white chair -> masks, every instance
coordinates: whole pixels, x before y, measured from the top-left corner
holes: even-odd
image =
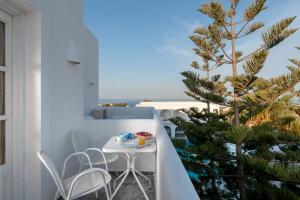
[[[90,158],[92,165],[92,166],[99,165],[105,165],[105,168],[108,172],[108,163],[111,163],[117,160],[118,160],[119,156],[120,155],[112,153],[110,154],[104,154],[104,153],[97,144],[93,145],[92,144],[92,143],[85,133],[81,130],[75,130],[71,132],[72,136],[72,142],[75,152],[84,152],[88,154]],[[80,157],[78,157],[80,163],[83,168],[83,166],[87,166],[90,164]]]
[[[86,195],[95,192],[104,187],[107,199],[111,198],[110,197],[109,192],[107,185],[110,185],[111,177],[109,173],[103,169],[97,168],[92,168],[89,156],[85,152],[80,152],[74,153],[67,157],[64,162],[62,174],[62,178],[58,173],[56,168],[52,161],[49,157],[45,151],[38,152],[38,156],[42,163],[46,168],[52,177],[63,199],[68,200],[75,199]],[[80,156],[87,159],[89,164],[90,168],[82,171],[75,175],[68,178],[64,179],[66,168],[69,160],[76,156]],[[58,196],[58,191],[55,196],[55,200]]]

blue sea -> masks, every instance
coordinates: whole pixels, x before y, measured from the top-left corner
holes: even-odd
[[[141,102],[145,100],[143,99],[99,99],[99,103],[101,104],[110,103],[127,103],[129,107],[134,107]],[[149,99],[152,101],[157,102],[174,101],[194,101],[191,99]]]

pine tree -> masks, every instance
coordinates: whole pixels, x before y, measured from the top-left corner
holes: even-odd
[[[208,103],[207,104],[207,110],[209,114],[211,111],[210,106],[211,102],[210,99],[218,99],[217,102],[222,104],[223,100],[223,98],[219,95],[224,93],[226,89],[223,84],[220,81],[219,83],[220,75],[217,75],[210,77],[210,72],[220,66],[217,62],[214,66],[210,66],[209,59],[204,56],[202,57],[203,65],[199,65],[198,61],[193,61],[191,65],[192,68],[197,69],[197,70],[206,72],[206,78],[201,78],[196,74],[190,71],[184,72],[181,74],[187,78],[183,81],[187,87],[194,87],[196,81],[200,85],[197,87],[202,89],[202,91],[206,90],[208,96],[209,95],[213,97],[209,98],[202,97],[206,95],[202,94],[203,96],[199,95],[196,94],[198,93],[193,92],[193,88],[190,88],[190,90],[185,92],[187,93],[186,94],[198,100],[199,101]],[[219,93],[215,94],[211,91],[217,91],[218,89]]]
[[[220,75],[210,76],[211,71],[218,67],[218,63],[210,66],[209,60],[204,56],[202,60],[204,64],[200,65],[196,60],[192,62],[191,67],[199,72],[205,72],[205,78],[201,78],[198,73],[191,71],[186,71],[181,73],[185,78],[183,81],[187,88],[186,94],[201,102],[207,103],[207,109],[199,110],[198,108],[184,109],[182,111],[187,114],[190,120],[189,121],[179,118],[172,119],[171,121],[183,129],[193,146],[185,149],[189,154],[198,155],[193,159],[201,161],[199,162],[195,162],[190,160],[183,155],[181,155],[182,160],[188,170],[198,172],[200,176],[200,182],[196,183],[196,187],[201,198],[208,197],[215,200],[221,196],[220,192],[217,188],[218,183],[221,184],[220,178],[217,171],[221,168],[231,168],[226,163],[230,156],[226,150],[223,137],[219,137],[223,130],[229,128],[229,123],[227,122],[226,115],[222,114],[219,115],[210,111],[210,103],[225,104],[225,100],[226,88],[220,79]],[[205,163],[208,159],[209,163]],[[225,195],[230,196],[230,193]]]
[[[287,67],[290,72],[289,74],[280,76],[272,79],[268,80],[261,78],[254,82],[252,86],[251,93],[248,93],[242,97],[243,103],[242,110],[243,108],[243,113],[244,123],[251,125],[257,125],[262,124],[268,122],[277,122],[277,127],[282,130],[289,131],[300,135],[300,130],[298,129],[300,120],[299,111],[299,106],[290,103],[295,99],[299,97],[299,91],[295,91],[295,87],[300,81],[300,61],[296,59],[288,59],[293,65]],[[257,108],[254,111],[253,108]],[[296,47],[296,49],[300,49]]]
[[[244,167],[243,163],[247,164],[250,169],[258,163],[262,157],[259,153],[257,161],[252,156],[244,157],[243,148],[257,136],[259,141],[261,140],[264,145],[260,146],[257,144],[253,150],[264,149],[264,153],[269,152],[266,148],[278,143],[279,138],[285,138],[278,133],[274,143],[265,140],[274,130],[285,131],[297,130],[299,126],[299,120],[298,109],[294,107],[288,102],[290,109],[279,120],[278,112],[284,112],[277,109],[277,114],[275,112],[277,105],[287,103],[283,97],[288,92],[294,95],[298,94],[292,90],[299,81],[300,74],[298,69],[300,62],[294,59],[289,60],[298,67],[288,67],[291,73],[287,75],[274,78],[270,80],[266,80],[257,76],[263,67],[269,53],[269,50],[283,41],[298,30],[289,27],[296,17],[289,17],[278,22],[261,34],[262,44],[252,52],[246,55],[239,51],[237,45],[237,40],[245,37],[261,29],[265,25],[261,22],[253,22],[262,11],[266,10],[266,0],[256,0],[244,10],[242,19],[238,10],[239,0],[231,0],[230,8],[226,9],[220,2],[212,2],[202,5],[199,10],[202,14],[206,15],[214,21],[206,27],[198,27],[190,38],[195,44],[194,52],[203,59],[204,63],[201,68],[210,71],[218,67],[231,65],[233,75],[228,77],[224,80],[220,80],[220,75],[210,78],[201,78],[197,72],[193,71],[188,71],[181,73],[184,77],[183,81],[187,88],[186,94],[201,102],[214,103],[231,107],[233,111],[233,127],[227,131],[224,135],[225,140],[234,143],[236,147],[236,158],[237,164],[235,177],[237,182],[240,198],[247,199]],[[190,111],[185,111],[192,119],[190,122],[176,121],[178,125],[183,126],[192,142],[201,141],[203,135],[207,134],[219,141],[224,142],[217,129],[208,133],[204,131],[200,131],[195,128],[191,128],[191,123],[204,129],[211,126],[209,119],[203,120],[198,111],[194,110]],[[194,60],[191,67],[199,69],[200,65]],[[240,65],[244,73],[238,74],[237,69]],[[240,124],[255,126],[252,130]],[[225,84],[229,82],[233,89],[228,89]],[[269,169],[265,167],[262,171],[266,174]],[[198,122],[202,120],[206,122],[206,125]],[[267,164],[270,158],[263,161]],[[254,128],[261,131],[254,132]],[[266,186],[261,182],[261,186]],[[272,186],[270,190],[275,190]],[[198,117],[192,118],[197,114]],[[271,124],[269,128],[268,123]]]
[[[253,127],[250,134],[245,138],[243,150],[250,153],[241,157],[246,169],[251,169],[251,173],[257,177],[251,181],[255,186],[255,191],[251,191],[257,198],[258,193],[260,198],[277,199],[299,199],[300,194],[296,185],[300,183],[300,168],[296,165],[300,163],[300,151],[299,110],[299,106],[294,103],[295,98],[299,97],[299,91],[295,91],[295,87],[300,81],[300,68],[299,61],[295,59],[288,59],[295,65],[286,67],[291,71],[286,75],[282,75],[272,79],[268,80],[261,78],[255,81],[250,92],[243,96],[241,111],[243,116],[242,118],[245,124]],[[280,183],[280,189],[268,183],[276,181]],[[269,149],[274,147],[278,148],[275,153]],[[252,197],[250,191],[248,191],[248,196]]]
[[[262,34],[263,44],[257,49],[251,53],[243,56],[242,52],[237,50],[236,44],[236,40],[248,36],[264,26],[263,22],[252,22],[262,11],[266,9],[265,4],[267,0],[255,0],[249,7],[245,9],[243,19],[238,21],[236,20],[237,14],[237,7],[239,3],[239,0],[232,0],[230,9],[226,10],[223,5],[217,2],[213,2],[202,5],[199,11],[208,16],[213,20],[213,23],[206,28],[199,28],[197,34],[190,37],[197,46],[198,55],[205,55],[209,59],[214,62],[222,64],[231,64],[232,68],[232,76],[227,78],[233,88],[233,98],[234,124],[239,127],[240,123],[240,114],[239,109],[240,99],[251,86],[255,82],[257,73],[261,70],[268,54],[268,50],[281,42],[298,29],[287,28],[289,26],[295,18],[295,17],[286,18],[274,25],[264,33]],[[243,178],[239,178],[238,182],[241,198],[245,198],[245,184]],[[237,169],[239,177],[244,177],[243,165],[239,160]],[[243,62],[244,62],[243,67],[245,74],[237,75],[237,64]],[[240,143],[236,143],[236,151],[238,156],[242,154],[242,148]],[[225,49],[227,44],[232,48],[229,51]],[[240,28],[236,30],[240,24],[242,24]]]

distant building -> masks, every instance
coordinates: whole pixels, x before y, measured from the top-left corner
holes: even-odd
[[[202,102],[192,101],[174,101],[158,102],[144,101],[136,105],[136,107],[154,107],[157,111],[159,115],[163,125],[165,128],[168,134],[171,138],[175,138],[186,139],[186,137],[183,130],[182,130],[169,120],[170,119],[176,117],[180,117],[186,119],[188,119],[188,117],[185,113],[180,110],[183,109],[188,109],[193,107],[197,107],[199,110],[203,110],[207,109],[207,104]],[[211,104],[210,108],[211,112],[218,113],[223,112],[226,108],[226,107],[219,105],[215,104]]]

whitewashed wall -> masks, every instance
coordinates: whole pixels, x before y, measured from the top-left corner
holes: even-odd
[[[173,200],[186,200],[184,199],[193,200],[198,200],[200,199],[194,188],[194,187],[174,147],[165,129],[157,119],[156,128],[156,132],[158,133],[156,137],[157,143],[157,150],[156,183],[156,194],[157,200],[164,200],[168,199]]]
[[[202,102],[192,101],[167,101],[165,102],[142,102],[136,105],[138,107],[153,107],[157,110],[170,110],[187,109],[192,107],[196,107],[200,109],[201,111],[203,108],[207,108],[207,104]],[[211,104],[211,111],[213,111],[213,109],[217,109],[219,110],[221,106],[216,104]]]
[[[98,120],[87,118],[84,122],[83,128],[88,133],[89,137],[93,138],[94,140],[101,139],[104,145],[113,135],[118,135],[120,132],[125,131],[135,132],[140,131],[147,131],[155,134],[156,138],[157,150],[156,154],[145,154],[137,159],[137,168],[142,171],[148,171],[155,172],[156,188],[156,200],[181,200],[185,199],[192,200],[198,200],[199,198],[189,177],[172,143],[164,128],[162,126],[157,114],[154,114],[153,119],[110,119]],[[121,170],[125,169],[126,160],[121,159],[109,167],[113,170]],[[133,108],[117,109],[115,110],[123,110],[125,114],[128,113],[134,114],[133,110],[137,111],[139,109]],[[145,112],[147,110],[139,108]],[[140,114],[140,111],[135,113]]]
[[[155,134],[156,132],[155,125],[155,121],[150,119],[114,119],[100,120],[88,119],[84,121],[83,129],[89,134],[87,135],[95,141],[99,140],[102,147],[111,137],[119,134],[124,131],[129,132],[135,132],[146,131]],[[136,166],[140,171],[144,171],[155,172],[155,154],[145,154],[145,155],[138,157],[136,161]],[[115,171],[123,171],[126,167],[126,160],[120,159],[109,166],[110,170]]]
[[[42,88],[42,32],[42,20],[41,13],[30,6],[23,7],[23,3],[18,7],[24,9],[24,13],[18,11],[13,18],[13,105],[13,178],[13,199],[41,199],[41,183],[40,162],[37,160],[36,153],[41,147],[42,136],[41,132],[42,126]]]
[[[84,82],[84,111],[85,115],[91,114],[90,113],[90,111],[95,108],[95,107],[98,103],[99,87],[98,88],[99,82],[99,68],[94,66],[98,66],[98,42],[94,35],[86,28],[85,31],[86,33],[84,34],[85,38],[84,47],[84,75],[85,73]]]
[[[19,101],[25,100],[24,117],[20,121],[22,127],[13,134],[24,137],[24,140],[17,141],[20,148],[14,153],[19,155],[22,159],[16,159],[17,166],[15,167],[19,174],[24,174],[20,178],[16,177],[15,184],[21,195],[15,194],[15,199],[42,200],[52,199],[55,186],[51,178],[41,165],[37,158],[36,153],[41,149],[47,151],[53,159],[60,171],[65,157],[73,151],[68,135],[69,131],[75,128],[80,128],[82,124],[85,110],[92,108],[91,104],[96,104],[98,97],[97,79],[98,71],[98,44],[96,39],[86,28],[83,21],[83,0],[8,0],[25,12],[19,16],[15,16],[16,27],[21,29],[19,33],[14,33],[14,38],[18,38],[19,43],[15,45],[15,49],[22,49],[21,55],[15,59],[23,59],[18,66],[13,66],[20,72],[24,70],[23,74],[20,78],[24,80],[24,85],[25,91],[23,96],[19,97]],[[73,44],[75,56],[81,63],[78,65],[73,65],[67,62],[70,56],[70,49]],[[87,89],[89,81],[95,82],[95,85]],[[17,114],[24,114],[16,111]],[[92,73],[97,76],[91,76]]]

